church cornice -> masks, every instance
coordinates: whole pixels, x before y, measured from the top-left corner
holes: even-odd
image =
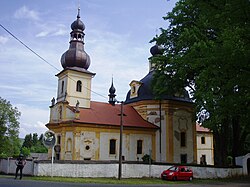
[[[85,68],[73,67],[68,67],[62,70],[62,71],[55,75],[56,76],[60,76],[62,74],[67,72],[68,71],[73,71],[87,74],[91,75],[93,77],[97,74],[95,73],[94,73],[84,69]]]

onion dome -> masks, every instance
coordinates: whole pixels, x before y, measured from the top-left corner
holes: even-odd
[[[150,48],[150,53],[153,55],[151,56],[162,55],[163,53],[163,47],[156,44],[155,46],[154,44],[154,46]]]
[[[153,92],[152,83],[153,85],[153,78],[155,71],[150,71],[145,77],[140,80],[141,84],[141,85],[138,91],[138,97],[134,97],[132,98],[130,97],[131,93],[131,89],[130,92],[129,90],[126,97],[125,104],[148,100],[155,100],[156,97],[154,93]],[[187,91],[184,88],[183,91],[180,95],[163,95],[161,99],[164,100],[171,100],[187,102],[192,102]]]
[[[78,13],[77,18],[71,25],[71,28],[72,30],[70,34],[71,37],[69,49],[61,56],[61,64],[64,69],[71,67],[75,67],[82,68],[86,70],[89,68],[90,64],[90,58],[88,54],[84,51],[84,35],[83,30],[85,29],[85,25],[83,23],[80,19],[80,9],[78,9]]]
[[[80,19],[80,8],[78,8],[78,11],[77,20],[74,21],[71,25],[71,29],[74,30],[78,29],[83,31],[84,29],[85,31],[85,25],[84,24]]]
[[[148,100],[155,100],[156,98],[156,96],[153,91],[153,87],[152,87],[154,75],[156,71],[155,72],[154,64],[152,64],[151,59],[152,57],[149,58],[150,66],[150,70],[148,74],[138,82],[142,83],[141,84],[137,92],[137,96],[135,97],[131,97],[131,90],[129,90],[126,97],[125,104]],[[192,102],[187,91],[183,88],[184,89],[180,92],[182,93],[171,95],[163,95],[161,99],[164,100],[173,100],[187,102]],[[156,44],[152,47],[151,47],[150,51],[152,55],[152,56],[161,55],[163,54],[163,47]]]
[[[156,63],[152,60],[152,57],[159,56],[157,55],[162,55],[164,51],[164,48],[161,46],[157,44],[156,44],[150,48],[150,52],[152,55],[153,56],[149,58],[149,69],[150,71],[154,71],[155,67],[156,67]]]
[[[113,80],[112,79],[112,83],[110,88],[109,91],[110,94],[115,94],[116,90],[113,84]]]

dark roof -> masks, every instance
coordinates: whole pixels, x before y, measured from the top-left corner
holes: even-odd
[[[126,97],[125,104],[133,103],[136,102],[146,100],[155,100],[156,97],[155,96],[153,93],[152,87],[151,86],[153,78],[153,75],[155,71],[150,71],[144,78],[139,81],[143,84],[139,87],[138,93],[138,97],[132,98],[130,98],[130,91],[128,92]],[[187,102],[191,102],[191,100],[189,96],[187,91],[185,89],[184,92],[184,97],[178,97],[166,95],[161,99],[166,100],[174,100]]]

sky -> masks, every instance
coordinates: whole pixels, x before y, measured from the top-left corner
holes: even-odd
[[[0,1],[0,24],[10,31],[14,35],[48,62],[48,64],[26,48],[19,42],[1,27],[0,28],[0,96],[8,101],[21,112],[20,122],[19,137],[23,138],[30,133],[36,133],[39,135],[47,130],[45,126],[49,120],[49,108],[51,99],[57,96],[57,83],[58,79],[55,75],[63,69],[60,62],[61,56],[69,47],[70,33],[71,31],[70,26],[72,22],[76,20],[78,6],[80,5],[81,13],[81,19],[85,25],[85,50],[89,55],[91,59],[91,63],[88,70],[97,74],[92,80],[92,92],[91,97],[93,101],[108,102],[108,91],[113,77],[116,90],[117,100],[125,100],[126,95],[130,88],[129,83],[133,80],[140,80],[148,73],[149,69],[148,59],[151,55],[149,51],[154,44],[149,41],[157,34],[159,34],[159,28],[167,28],[168,22],[163,20],[163,16],[173,8],[177,0],[79,0],[9,0],[7,1]]]

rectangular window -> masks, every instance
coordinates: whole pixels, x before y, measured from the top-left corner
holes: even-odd
[[[201,137],[201,144],[205,144],[205,137]]]
[[[61,86],[61,93],[63,93],[64,89],[64,81],[62,81]]]
[[[57,137],[57,144],[60,145],[61,143],[61,136],[59,134]]]
[[[142,142],[144,141],[140,140],[137,140],[137,154],[142,154]]]
[[[187,154],[181,154],[181,162],[182,164],[186,164],[187,162]]]
[[[115,139],[111,139],[110,141],[110,145],[109,154],[116,154],[116,140]]]
[[[200,164],[202,165],[206,165],[206,155],[202,155],[200,159]]]
[[[181,132],[181,147],[185,147],[186,145],[186,132]]]

